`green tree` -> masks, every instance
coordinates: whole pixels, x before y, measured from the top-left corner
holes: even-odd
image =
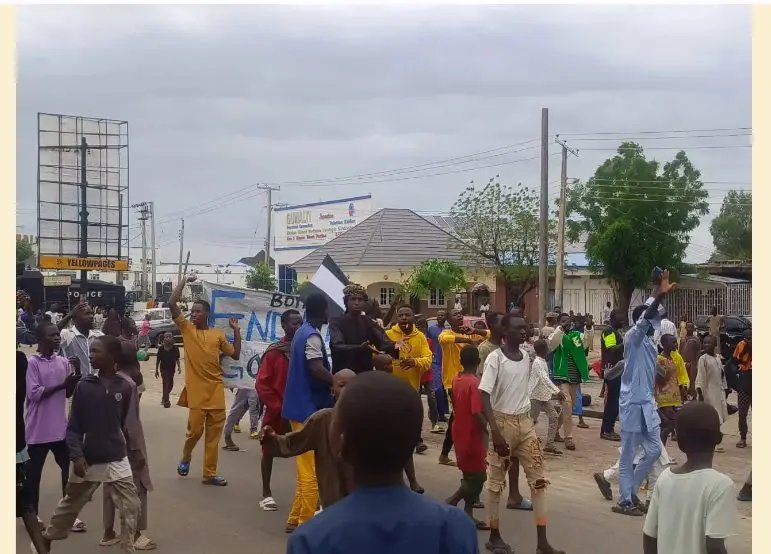
[[[449,212],[455,222],[453,233],[458,240],[465,245],[464,254],[471,262],[486,266],[498,272],[505,284],[507,301],[514,300],[517,305],[521,305],[523,296],[538,285],[540,250],[540,199],[538,194],[520,183],[515,187],[502,185],[496,175],[482,189],[476,189],[472,184],[461,193]],[[556,238],[555,233],[556,227],[555,222],[549,221],[549,264],[554,263]]]
[[[17,237],[16,242],[16,263],[26,263],[34,254],[32,246],[26,238],[21,238]]]
[[[265,262],[257,262],[254,266],[247,271],[246,278],[246,284],[248,288],[275,291],[277,288],[276,280],[272,270]]]
[[[716,250],[716,255],[721,258],[732,260],[752,260],[752,193],[745,191],[729,191],[723,200],[719,215],[711,222],[710,230]]]
[[[627,311],[634,290],[650,283],[652,269],[656,266],[677,270],[683,264],[690,233],[698,226],[700,217],[708,214],[707,193],[700,179],[700,174],[683,151],[661,167],[658,161],[646,159],[642,147],[632,141],[620,144],[616,155],[602,163],[586,183],[580,182],[570,189],[567,199],[567,238],[573,243],[585,238],[586,253],[590,266],[607,277],[613,289],[617,307]]]
[[[466,288],[466,280],[463,268],[454,262],[441,259],[431,259],[423,261],[402,283],[400,292],[403,298],[425,298],[432,290],[437,289],[447,293]]]

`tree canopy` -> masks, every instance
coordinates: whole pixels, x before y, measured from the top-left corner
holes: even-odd
[[[422,262],[401,284],[401,291],[404,298],[425,298],[432,290],[437,289],[446,292],[453,292],[460,289],[465,290],[467,284],[463,268],[454,262],[441,259],[430,259]]]
[[[16,238],[16,263],[25,263],[33,256],[34,252],[32,247],[26,238]]]
[[[482,189],[476,189],[472,184],[461,193],[449,212],[455,222],[453,234],[468,247],[465,251],[472,262],[480,263],[496,270],[506,284],[507,300],[513,299],[519,306],[524,295],[537,286],[539,269],[540,247],[540,199],[537,193],[520,183],[513,187],[500,184],[499,176],[494,176]],[[554,263],[556,241],[554,221],[549,221],[549,264]]]
[[[711,222],[710,229],[716,251],[716,257],[731,260],[752,260],[752,191],[740,191],[732,190],[725,196],[718,216]]]
[[[635,288],[649,285],[652,270],[655,266],[677,270],[684,261],[685,252],[689,243],[689,233],[698,226],[700,218],[708,213],[707,192],[704,188],[699,173],[682,150],[672,160],[663,164],[646,158],[642,147],[632,141],[620,144],[616,154],[601,164],[587,182],[579,182],[569,190],[567,198],[567,239],[574,243],[585,238],[586,253],[590,266],[610,279],[618,307],[627,310]]]
[[[257,262],[254,266],[247,271],[246,278],[246,284],[248,288],[259,289],[271,291],[275,291],[277,288],[276,280],[272,270],[265,262]]]

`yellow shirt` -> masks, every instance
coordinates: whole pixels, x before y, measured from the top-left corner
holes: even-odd
[[[467,343],[455,343],[456,336],[471,339],[470,335],[455,332],[450,329],[446,329],[440,333],[438,340],[442,351],[442,379],[443,385],[446,390],[451,390],[454,378],[462,371],[460,360],[460,351]]]
[[[180,315],[174,320],[182,336],[185,354],[185,386],[188,407],[194,409],[203,409],[210,410],[225,409],[225,404],[223,378],[220,362],[220,353],[231,357],[235,351],[233,345],[228,342],[222,329],[197,329],[191,321]]]
[[[658,364],[667,369],[663,385],[656,384],[656,400],[658,407],[665,407],[678,406],[682,405],[682,399],[679,386],[689,387],[689,378],[683,358],[677,351],[672,351],[670,359],[660,354],[657,357]]]
[[[393,361],[392,370],[393,375],[407,382],[414,390],[418,391],[420,387],[420,379],[422,374],[431,369],[432,354],[425,335],[413,326],[412,333],[405,335],[399,325],[395,324],[385,332],[388,338],[399,347],[399,359]],[[403,359],[415,359],[415,367],[402,370],[399,361]]]

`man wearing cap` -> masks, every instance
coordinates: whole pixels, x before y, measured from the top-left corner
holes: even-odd
[[[345,313],[330,320],[329,325],[330,344],[332,363],[332,372],[336,373],[342,369],[352,369],[356,374],[373,370],[373,351],[389,353],[394,358],[398,357],[394,345],[387,337],[383,329],[373,320],[364,313],[368,300],[367,292],[361,285],[353,283],[348,285],[343,289]]]

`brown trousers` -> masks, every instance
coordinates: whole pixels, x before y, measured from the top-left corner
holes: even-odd
[[[136,532],[138,515],[140,510],[140,503],[134,483],[131,477],[127,477],[116,481],[100,483],[92,481],[74,482],[70,480],[67,485],[64,498],[60,500],[47,528],[43,533],[45,538],[52,541],[66,539],[76,519],[85,505],[89,501],[100,485],[104,485],[104,493],[110,497],[117,508],[120,515],[121,525],[121,545],[124,552],[134,553],[134,536]]]

